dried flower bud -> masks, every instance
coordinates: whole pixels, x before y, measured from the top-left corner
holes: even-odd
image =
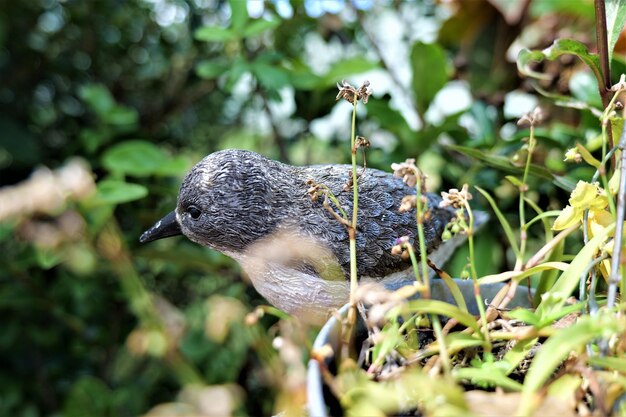
[[[579,152],[577,148],[571,148],[566,151],[564,161],[567,162],[573,162],[578,163],[582,162],[582,156]]]
[[[362,148],[368,148],[370,147],[370,143],[369,140],[362,136],[357,136],[355,139],[355,149]]]
[[[523,126],[527,125],[530,126],[534,126],[538,124],[543,120],[545,115],[543,111],[540,107],[536,107],[533,111],[526,114],[521,117],[517,122],[518,126]]]
[[[621,74],[618,83],[617,83],[611,87],[611,91],[615,92],[619,91],[626,90],[626,76],[625,74]]]
[[[369,97],[372,93],[372,90],[368,87],[370,86],[370,82],[366,80],[359,88],[357,91],[358,97],[363,103],[363,104],[367,104]]]
[[[350,84],[346,80],[342,80],[342,84],[336,83],[339,91],[336,97],[336,100],[343,98],[350,103],[353,104],[360,99],[366,105],[369,98],[369,96],[373,93],[369,87],[370,84],[369,81],[365,81],[362,86],[357,89]]]
[[[462,208],[474,197],[469,193],[467,184],[464,184],[461,190],[455,189],[450,189],[449,192],[441,192],[442,200],[438,206],[443,207],[451,206],[455,208]]]
[[[419,180],[421,185],[425,183],[426,176],[421,173],[415,164],[415,159],[406,159],[404,163],[393,163],[391,166],[394,176],[402,178],[405,183],[410,187],[415,187]]]
[[[408,195],[402,198],[401,204],[398,210],[401,213],[409,212],[410,211],[414,208],[415,208],[417,204],[416,197],[415,195]]]

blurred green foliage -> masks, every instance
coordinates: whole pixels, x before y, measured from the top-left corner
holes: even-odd
[[[137,415],[174,399],[194,405],[194,394],[182,389],[190,384],[231,385],[219,392],[235,402],[230,411],[237,414],[269,414],[301,397],[302,385],[288,385],[282,376],[293,368],[271,344],[278,333],[306,347],[306,336],[270,316],[243,325],[246,316],[264,302],[244,280],[232,260],[178,238],[140,247],[137,238],[152,222],[173,208],[182,175],[203,155],[227,147],[247,148],[294,164],[346,162],[349,158],[347,120],[335,106],[336,82],[371,79],[374,92],[358,130],[372,142],[367,165],[387,169],[390,163],[415,156],[436,190],[476,184],[496,195],[500,209],[514,223],[518,191],[504,176],[520,170],[527,130],[515,126],[519,116],[543,102],[551,121],[535,129],[539,142],[529,183],[529,197],[544,208],[560,208],[569,195],[568,184],[590,176],[589,168],[563,164],[563,152],[578,141],[598,151],[600,130],[592,109],[600,106],[597,83],[583,64],[569,57],[529,65],[547,75],[535,85],[547,94],[573,97],[583,110],[554,106],[518,75],[514,60],[521,47],[544,48],[565,31],[588,48],[593,42],[592,2],[538,1],[503,8],[503,1],[401,2],[340,2],[294,1],[151,0],[130,2],[37,0],[29,2],[4,2],[0,10],[0,186],[23,182],[37,165],[57,168],[76,155],[88,162],[96,181],[95,194],[50,212],[45,206],[0,222],[0,304],[4,317],[0,348],[0,415],[25,416],[52,415]],[[480,275],[510,269],[514,259],[501,232],[494,232],[477,239]],[[452,262],[451,274],[458,274],[468,261],[462,250]],[[541,243],[542,228],[530,229],[529,253]],[[619,45],[611,65],[626,69]],[[73,214],[70,226],[64,223],[62,213]],[[477,198],[477,208],[488,206]]]

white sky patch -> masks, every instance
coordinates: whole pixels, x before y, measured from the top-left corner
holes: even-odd
[[[519,90],[515,90],[506,94],[503,111],[505,118],[510,119],[519,118],[525,114],[535,109],[538,105],[538,101],[537,97]]]
[[[349,141],[351,126],[350,124],[352,112],[352,108],[347,102],[339,101],[333,108],[329,115],[316,119],[310,123],[310,127],[312,134],[317,138],[321,140],[329,141],[336,135]]]
[[[189,12],[188,4],[182,3],[174,3],[167,0],[148,0],[146,1],[153,4],[153,16],[156,23],[162,27],[167,27],[173,24],[178,24],[182,23],[187,19]]]
[[[295,97],[295,93],[293,87],[288,86],[280,89],[278,92],[280,96],[280,101],[269,101],[268,106],[275,120],[282,120],[287,119],[295,112],[296,108]]]
[[[247,10],[250,18],[257,19],[255,18],[260,18],[263,14],[265,9],[264,2],[263,0],[248,0],[247,5]]]
[[[451,115],[458,113],[467,109],[471,106],[472,98],[468,85],[462,81],[452,81],[447,84],[438,92],[425,115],[426,119],[431,123],[436,124],[442,123],[445,118]]]
[[[274,0],[275,5],[277,13],[283,18],[285,19],[289,19],[294,16],[293,15],[294,12],[289,0]]]
[[[313,73],[317,75],[323,75],[329,70],[332,64],[340,60],[344,54],[344,49],[339,40],[335,38],[328,42],[326,42],[318,32],[312,32],[307,34],[305,40],[305,53],[307,58],[306,61],[309,65]]]

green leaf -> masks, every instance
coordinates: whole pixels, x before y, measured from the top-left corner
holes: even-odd
[[[576,56],[584,62],[592,71],[598,81],[599,85],[603,85],[602,76],[598,56],[595,54],[591,54],[583,43],[569,39],[558,39],[549,47],[541,51],[535,50],[522,49],[519,54],[517,60],[517,66],[519,71],[523,74],[530,77],[546,80],[550,80],[552,76],[534,71],[530,68],[530,64],[534,62],[541,62],[545,59],[554,60],[559,57],[566,54]]]
[[[448,63],[443,48],[437,44],[429,44],[421,42],[416,42],[412,48],[410,57],[412,72],[412,89],[414,93],[418,112],[422,115],[426,112],[430,104],[436,95],[444,86],[449,78],[449,74]]]
[[[155,175],[160,176],[181,176],[185,174],[191,167],[189,159],[187,157],[179,156],[178,157],[168,158],[168,161],[162,165],[156,172],[155,170]]]
[[[256,62],[251,65],[252,71],[261,85],[270,90],[277,90],[287,85],[289,80],[288,73],[282,67],[262,62]]]
[[[218,27],[202,27],[195,31],[194,36],[197,40],[207,42],[224,42],[232,40],[237,38],[237,33],[229,29]]]
[[[408,302],[406,308],[412,312],[421,312],[435,314],[440,314],[455,319],[460,323],[479,332],[479,328],[475,317],[455,306],[442,301],[430,299],[431,300],[421,299],[417,300],[412,300]]]
[[[138,114],[136,110],[130,107],[121,105],[116,105],[107,112],[101,115],[103,121],[111,125],[121,126],[125,126],[134,125],[138,122],[139,118]]]
[[[509,242],[509,244],[516,256],[516,258],[519,258],[519,249],[516,238],[510,225],[502,213],[493,199],[488,192],[484,190],[477,186],[475,187],[488,201],[494,212],[498,218],[505,233]]]
[[[512,164],[509,159],[503,156],[490,154],[478,149],[454,145],[447,145],[446,148],[456,151],[468,156],[475,158],[484,162],[490,166],[501,170],[511,172],[519,175],[523,175],[523,168],[517,167]],[[542,166],[531,164],[529,170],[530,174],[538,178],[551,181],[560,188],[570,192],[575,188],[575,184],[567,178],[552,174],[549,170]]]
[[[102,162],[105,168],[112,172],[141,177],[152,175],[159,172],[162,165],[166,164],[169,159],[161,149],[149,142],[141,140],[130,140],[118,144],[108,149],[104,154],[102,158]]]
[[[103,126],[97,129],[87,128],[80,130],[79,137],[83,145],[88,153],[93,153],[99,148],[110,141],[114,135],[113,129],[107,126]]]
[[[228,70],[229,65],[225,63],[212,60],[202,60],[196,65],[195,70],[199,77],[209,80],[214,79],[218,77]]]
[[[140,199],[148,195],[148,189],[142,185],[129,183],[123,181],[113,180],[103,180],[97,183],[97,190],[96,195],[88,202],[92,205],[111,205],[129,202]]]
[[[519,409],[514,415],[529,415],[535,402],[533,399],[543,385],[554,372],[561,362],[573,351],[581,350],[589,341],[617,330],[618,321],[608,317],[597,317],[582,316],[579,321],[570,327],[560,329],[546,341],[538,351],[529,369],[524,381],[523,394]]]
[[[605,8],[607,24],[607,36],[609,44],[608,46],[609,58],[609,62],[611,62],[615,46],[618,40],[620,34],[626,23],[626,0],[606,0],[605,4]]]
[[[531,80],[531,84],[536,91],[543,96],[554,100],[555,104],[559,106],[577,109],[588,110],[598,118],[602,118],[602,112],[598,108],[602,107],[600,104],[597,108],[584,101],[576,99],[572,97],[549,92],[540,87],[538,83]],[[592,99],[593,103],[598,103],[598,99]],[[582,87],[578,85],[574,88]],[[592,98],[588,94],[587,98]],[[578,92],[582,94],[582,91]],[[599,93],[597,95],[599,98]]]
[[[391,107],[389,103],[390,99],[386,98],[369,101],[366,107],[368,117],[378,122],[382,128],[394,134],[403,142],[408,142],[415,139],[415,133],[409,126],[401,112]]]
[[[602,231],[593,237],[578,253],[554,285],[548,292],[560,296],[558,297],[544,297],[537,309],[537,314],[542,315],[548,309],[558,309],[563,305],[567,298],[579,284],[580,276],[592,260],[598,249],[612,230],[614,229],[615,224],[607,227]]]
[[[507,352],[501,362],[507,363],[509,367],[508,368],[506,374],[509,374],[514,371],[521,362],[527,358],[529,353],[536,343],[538,339],[534,338],[528,339],[520,340],[514,345],[512,349]]]
[[[525,308],[519,308],[511,311],[507,313],[507,316],[514,319],[520,320],[527,324],[532,325],[538,325],[540,322],[540,317],[533,312]]]
[[[112,415],[112,391],[108,388],[106,384],[99,379],[89,376],[82,376],[72,385],[71,389],[66,398],[62,414],[69,417],[79,417],[87,415],[98,416]]]
[[[372,352],[373,364],[382,364],[387,356],[398,344],[402,340],[402,336],[399,330],[400,325],[396,321],[387,324],[382,331],[381,335],[383,335],[381,343],[376,343]]]
[[[250,66],[243,58],[239,57],[240,58],[235,59],[231,67],[227,73],[228,78],[225,86],[226,90],[231,90],[235,85],[240,78],[244,74],[250,70]]]
[[[281,22],[279,19],[265,20],[267,19],[256,19],[248,24],[243,31],[243,37],[248,38],[256,36],[264,32],[275,28],[279,26]]]
[[[559,270],[563,271],[567,269],[569,265],[563,262],[545,262],[531,268],[521,271],[508,271],[497,274],[484,276],[479,279],[480,285],[490,284],[512,280],[519,282],[525,278],[547,270]]]
[[[522,390],[523,385],[506,376],[503,370],[498,368],[495,366],[486,366],[488,367],[474,368],[457,368],[453,373],[454,378],[457,380],[469,380],[474,384],[486,384],[489,386],[497,386],[509,391],[518,392]]]
[[[515,186],[519,188],[523,186],[524,185],[522,181],[516,177],[509,175],[508,174],[505,178]]]
[[[596,159],[587,149],[585,146],[579,143],[576,143],[576,147],[581,155],[581,156],[585,162],[597,169],[601,167],[601,162]]]
[[[63,259],[62,255],[58,249],[57,250],[50,248],[41,248],[35,247],[35,258],[38,266],[43,270],[47,270],[61,263]]]
[[[626,356],[622,353],[621,357],[588,357],[587,359],[589,364],[593,366],[600,367],[604,368],[611,371],[617,371],[622,373],[626,373]]]
[[[79,97],[99,116],[102,117],[114,107],[116,103],[108,88],[102,84],[88,84],[80,87],[78,93]]]
[[[239,0],[229,0],[229,3],[231,11],[231,22],[230,26],[236,33],[241,33],[248,20],[247,1]]]

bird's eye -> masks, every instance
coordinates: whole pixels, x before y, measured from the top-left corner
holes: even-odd
[[[188,207],[187,211],[191,216],[194,219],[198,219],[201,215],[201,210],[197,208],[198,207],[192,205]]]

